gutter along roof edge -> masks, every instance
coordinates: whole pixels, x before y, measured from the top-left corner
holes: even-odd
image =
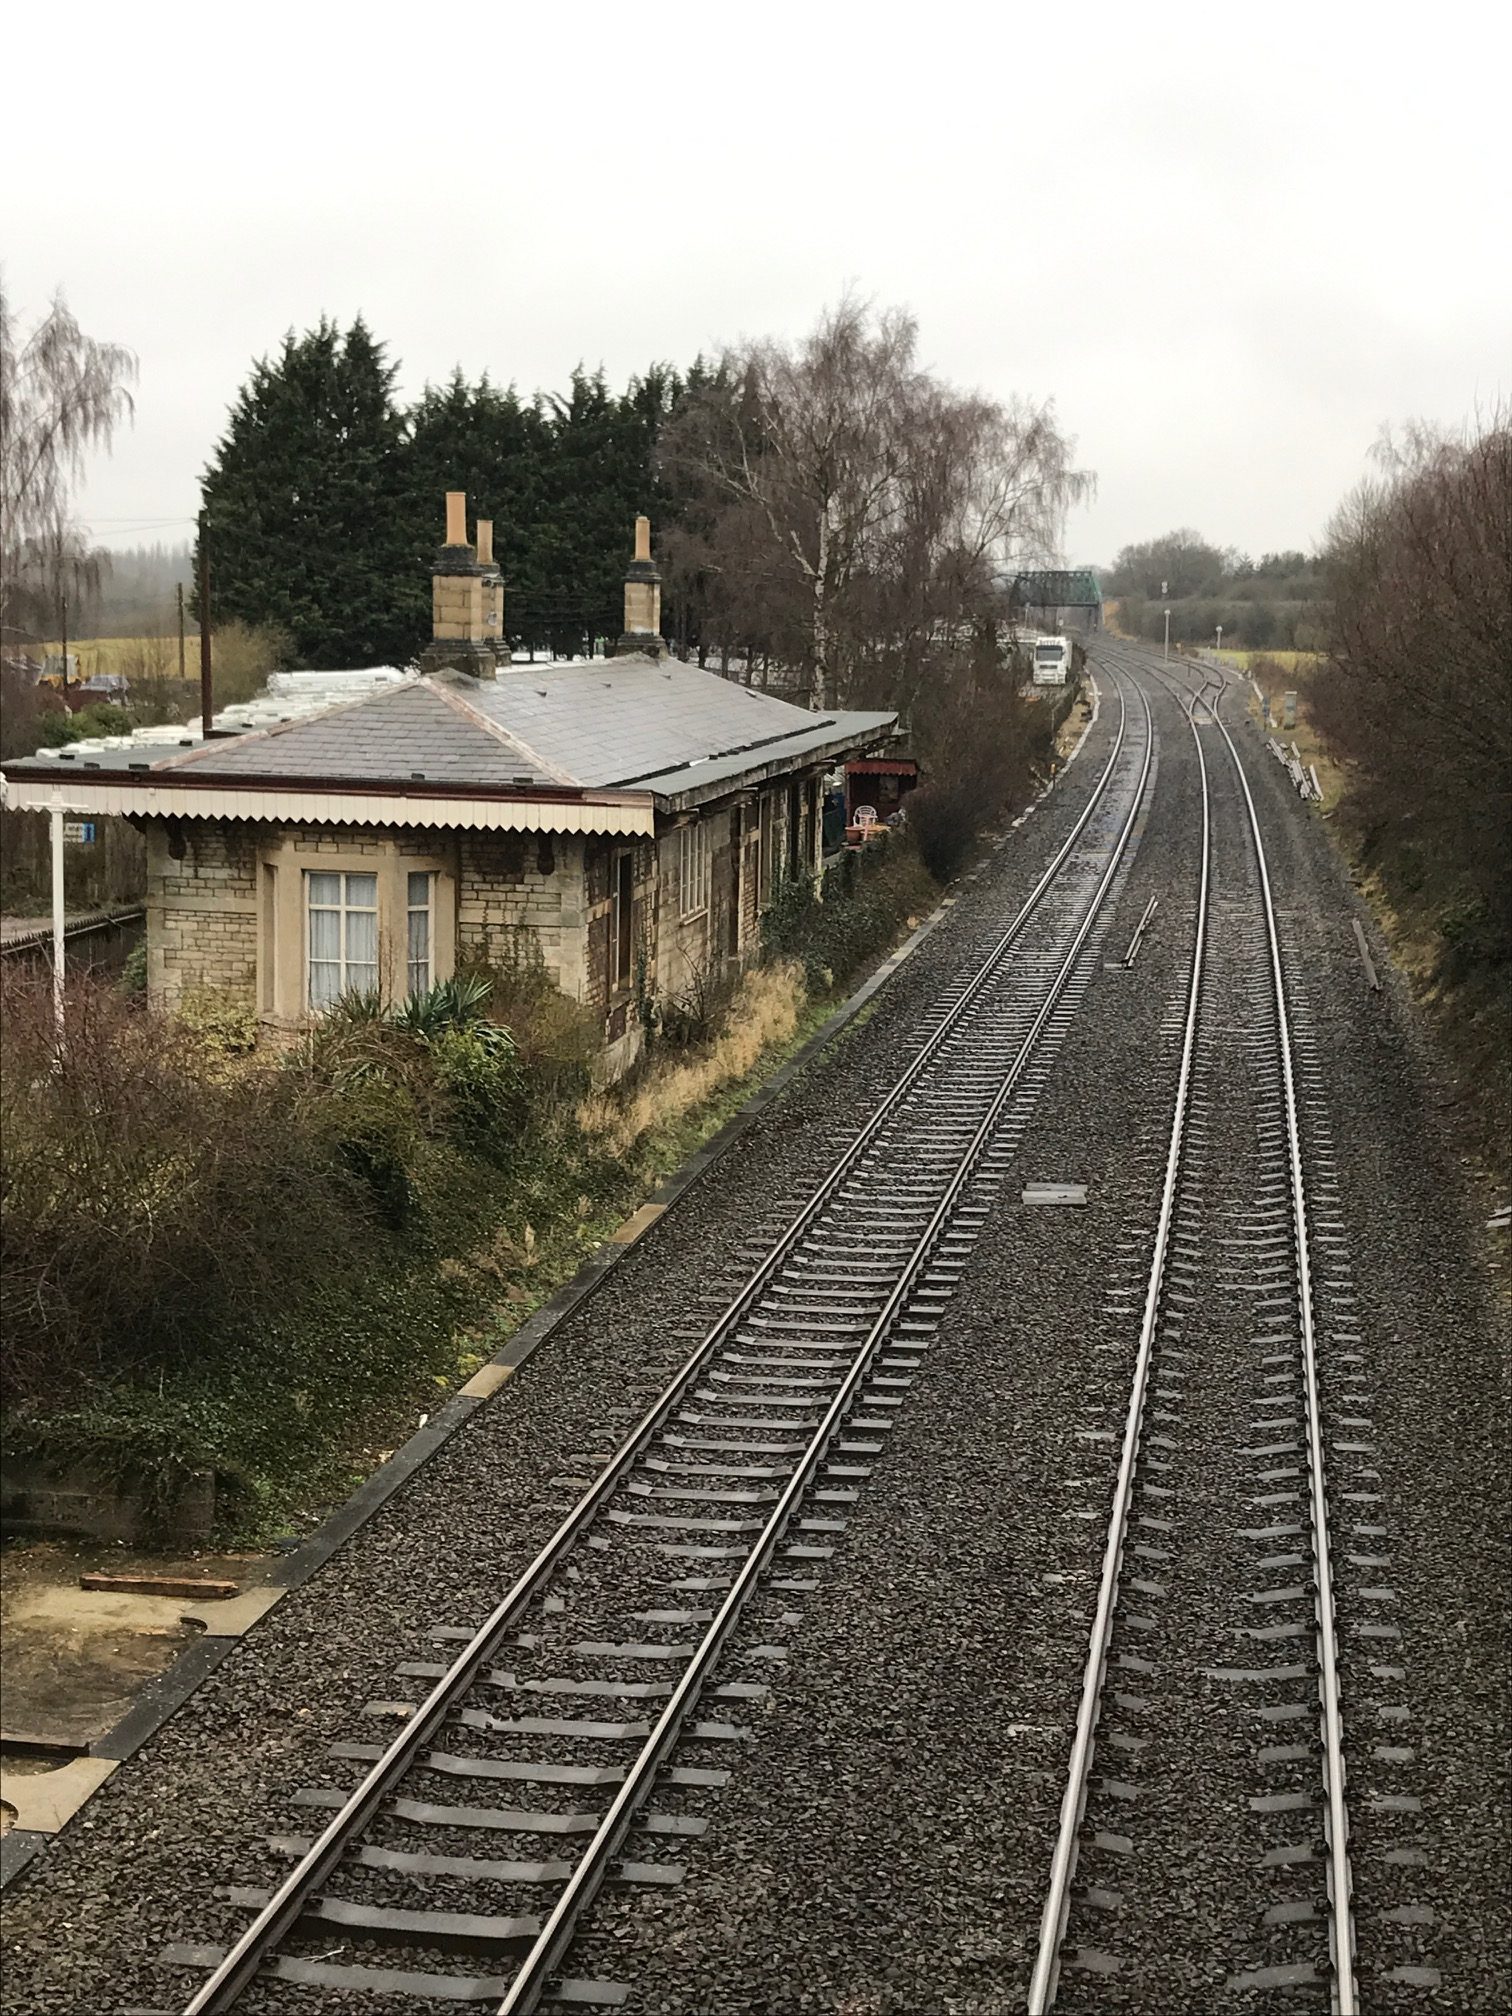
[[[830,766],[850,749],[869,749],[898,740],[903,733],[894,715],[877,715],[870,724],[840,729],[834,734],[814,739],[806,748],[779,750],[767,764],[752,762],[742,768],[732,768],[733,758],[704,759],[683,767],[688,774],[685,786],[678,788],[679,770],[651,773],[639,782],[654,793],[659,803],[673,810],[689,810],[785,772]]]
[[[485,783],[450,783],[438,778],[387,775],[331,777],[296,777],[280,772],[198,775],[170,766],[112,765],[102,758],[83,763],[38,763],[36,758],[18,758],[0,765],[8,790],[48,791],[57,786],[73,789],[95,785],[116,785],[138,790],[183,790],[207,793],[243,791],[333,795],[350,794],[509,802],[530,799],[548,803],[614,804],[648,802],[652,794],[647,790],[581,786],[569,783],[546,783],[505,790]]]
[[[348,780],[291,785],[287,782],[185,778],[181,773],[130,774],[125,772],[48,770],[5,777],[5,804],[9,809],[181,818],[542,831],[645,834],[654,832],[655,804],[650,793],[620,794],[553,791],[501,794],[413,784],[403,790]]]

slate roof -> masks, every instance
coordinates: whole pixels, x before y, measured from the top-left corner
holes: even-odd
[[[171,769],[224,779],[277,777],[293,782],[415,780],[492,790],[539,787],[562,781],[503,735],[490,732],[430,680],[409,683],[271,730],[201,745],[188,755],[169,759]]]
[[[477,710],[585,788],[642,787],[651,778],[722,755],[812,731],[823,720],[833,719],[735,684],[717,674],[679,662],[627,657],[536,671],[520,667],[470,688],[468,697]]]
[[[889,713],[814,713],[681,662],[629,657],[558,665],[514,666],[488,682],[450,673],[403,680],[312,714],[202,741],[173,736],[111,738],[5,765],[7,776],[31,782],[60,772],[225,785],[268,783],[295,788],[364,783],[401,793],[409,786],[478,796],[631,792],[679,802],[715,794],[741,777],[808,761],[831,760],[890,738],[897,718]]]

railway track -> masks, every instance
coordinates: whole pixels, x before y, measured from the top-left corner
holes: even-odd
[[[255,1984],[259,2008],[273,1982],[345,1995],[367,1991],[526,2012],[543,1999],[615,2007],[627,1989],[563,1973],[576,1928],[606,1880],[657,1890],[682,1877],[665,1846],[704,1832],[708,1805],[751,1735],[793,1626],[917,1376],[1060,1039],[1090,978],[1154,765],[1154,723],[1142,688],[1114,674],[1119,713],[1114,745],[1085,811],[1017,916],[936,1007],[902,1076],[775,1241],[741,1258],[736,1292],[671,1383],[612,1449],[585,1452],[565,1518],[528,1568],[479,1623],[438,1626],[449,1660],[409,1660],[397,1672],[421,1700],[371,1704],[401,1722],[390,1741],[337,1744],[332,1771],[365,1766],[354,1790],[310,1786],[295,1802],[328,1818],[316,1834],[276,1840],[294,1867],[272,1892],[235,1887],[229,1898],[255,1915],[226,1951],[181,1944],[169,1963],[210,1969],[185,2016],[229,2009]],[[399,1964],[371,1964],[382,1946]]]
[[[1299,1116],[1293,1032],[1263,837],[1214,679],[1182,691],[1201,779],[1200,867],[1178,1074],[1158,1209],[1144,1264],[1137,1332],[1091,1630],[1028,2000],[1031,2012],[1116,2006],[1196,2011],[1282,1992],[1291,2006],[1357,2009],[1342,1706],[1312,1258],[1312,1217]],[[1365,1502],[1351,1507],[1350,1546],[1369,1548],[1373,1530]],[[1103,658],[1164,678],[1148,659],[1109,646]]]

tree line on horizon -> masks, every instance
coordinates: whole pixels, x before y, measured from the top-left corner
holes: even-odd
[[[1179,528],[1153,539],[1123,546],[1111,568],[1100,571],[1104,597],[1118,600],[1118,625],[1126,634],[1157,644],[1165,638],[1165,611],[1170,610],[1170,642],[1200,646],[1214,644],[1220,625],[1226,646],[1252,650],[1318,650],[1324,638],[1318,619],[1318,600],[1324,585],[1324,560],[1295,550],[1266,554],[1257,561],[1235,549],[1215,547],[1192,528]]]

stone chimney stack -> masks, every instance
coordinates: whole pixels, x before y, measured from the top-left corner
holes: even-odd
[[[502,575],[494,559],[493,544],[493,521],[478,519],[476,523],[476,549],[478,566],[486,570],[483,576],[483,619],[485,640],[495,645],[500,660],[508,658],[503,635],[503,592]]]
[[[428,673],[451,668],[478,678],[494,679],[502,649],[503,592],[501,576],[492,556],[492,521],[479,521],[477,549],[467,541],[465,493],[458,491],[446,492],[446,535],[432,568],[433,594],[433,640],[421,656],[421,668]]]
[[[624,592],[624,632],[616,644],[616,655],[641,655],[659,658],[665,654],[666,647],[660,633],[661,603],[660,575],[651,558],[649,518],[639,515],[635,522],[634,556],[627,569]]]

